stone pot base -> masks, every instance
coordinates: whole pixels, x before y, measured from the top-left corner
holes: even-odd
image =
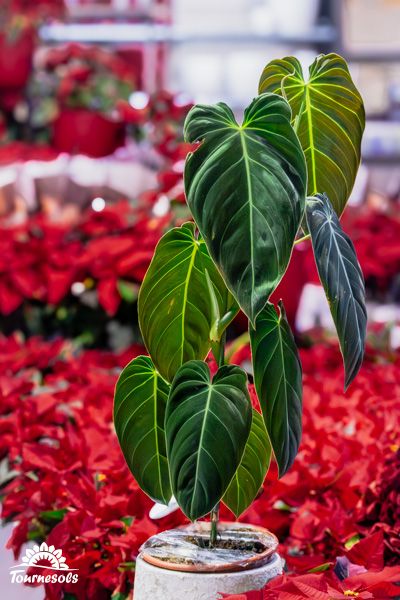
[[[267,563],[260,567],[243,571],[214,573],[199,572],[193,573],[168,570],[154,566],[145,561],[139,556],[136,563],[134,594],[134,600],[215,600],[220,598],[219,594],[238,594],[261,589],[271,580],[282,573],[283,561],[276,552]]]

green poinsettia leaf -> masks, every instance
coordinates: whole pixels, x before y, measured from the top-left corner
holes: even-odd
[[[223,498],[224,504],[234,513],[237,518],[248,508],[256,497],[263,484],[265,477],[269,467],[271,455],[271,446],[262,415],[253,408],[253,416],[251,429],[241,462]]]
[[[245,111],[243,125],[238,125],[230,108],[224,102],[213,106],[196,106],[189,112],[185,124],[185,137],[188,142],[202,142],[199,148],[187,158],[184,175],[186,194],[189,206],[210,253],[230,290],[247,316],[253,322],[280,281],[288,265],[294,240],[303,215],[306,186],[306,168],[304,156],[297,137],[290,123],[291,113],[288,103],[278,95],[266,94],[255,99]]]
[[[155,369],[151,359],[145,356],[139,356],[131,361],[122,372],[117,382],[114,400],[114,423],[119,442],[126,461],[133,475],[144,492],[157,502],[168,504],[172,496],[166,450],[164,426],[166,405],[169,392],[169,386]]]
[[[170,469],[173,494],[182,510],[189,519],[195,520],[209,513],[220,500],[226,491],[241,461],[251,427],[252,417],[252,410],[247,388],[247,376],[243,370],[235,366],[222,366],[212,380],[208,365],[200,361],[190,361],[180,367],[173,381],[167,406],[165,426],[167,442],[167,453]]]
[[[358,373],[362,363],[364,354],[367,320],[367,315],[365,303],[365,288],[363,276],[352,241],[344,232],[327,195],[318,195],[307,199],[306,210],[307,223],[311,236],[314,254],[320,279],[324,288],[338,335],[345,367],[345,388],[347,388]]]
[[[292,464],[297,454],[301,438],[302,426],[302,370],[297,348],[281,302],[279,316],[273,305],[268,303],[257,319],[255,329],[250,328],[250,334],[255,387],[258,395],[266,427],[278,466],[280,476],[284,475]]]
[[[309,78],[305,80],[300,62],[295,57],[288,57],[270,62],[265,68],[261,77],[259,88],[260,93],[271,92],[281,94],[287,99],[292,109],[292,118],[307,160],[308,176],[308,195],[324,192],[328,194],[336,212],[340,216],[351,193],[360,162],[362,137],[365,125],[365,113],[362,99],[352,80],[346,61],[337,54],[319,55],[309,69]]]
[[[214,264],[210,258],[204,241],[196,237],[194,223],[186,223],[181,227],[170,230],[160,240],[141,287],[138,300],[138,308],[139,324],[146,347],[157,369],[164,378],[171,382],[179,366],[189,360],[206,358],[211,346],[211,337],[218,328],[215,321],[224,316],[236,303],[226,287]],[[236,307],[231,315],[231,321],[239,309]],[[213,303],[210,297],[211,289],[213,294]]]

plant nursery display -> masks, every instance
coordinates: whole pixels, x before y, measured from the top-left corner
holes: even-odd
[[[51,123],[53,127],[53,144],[56,149],[66,152],[81,152],[94,156],[102,156],[112,153],[116,148],[124,143],[124,126],[117,109],[118,101],[127,100],[135,87],[135,79],[128,63],[111,52],[92,46],[71,44],[59,48],[48,50],[39,62],[30,83],[29,96],[31,101],[30,114],[30,123],[33,128],[42,128]]]
[[[130,357],[143,353],[143,346],[132,347],[123,353],[98,350],[82,351],[69,339],[47,340],[16,335],[0,338],[0,363],[3,371],[0,380],[0,449],[2,516],[3,522],[13,523],[7,548],[18,557],[25,543],[47,544],[64,549],[70,568],[79,570],[79,584],[46,584],[41,593],[48,600],[131,600],[135,562],[141,545],[150,536],[185,523],[186,519],[180,510],[158,520],[148,517],[152,502],[141,490],[129,473],[112,426],[112,396],[119,371]],[[290,600],[293,590],[317,590],[323,600],[338,596],[344,600],[353,592],[363,597],[379,600],[398,596],[400,550],[399,541],[400,522],[399,499],[400,451],[398,446],[400,375],[400,353],[376,346],[376,340],[370,336],[362,369],[345,396],[342,391],[341,358],[335,342],[313,336],[311,345],[301,347],[304,393],[302,446],[293,467],[284,478],[278,479],[276,465],[272,463],[262,491],[239,521],[268,528],[280,539],[279,552],[286,562],[287,571],[257,596],[249,595],[249,599]],[[232,356],[232,341],[226,346],[229,362],[245,366],[250,357],[250,347],[245,343]],[[232,519],[232,513],[223,505],[220,512],[225,520]],[[248,389],[254,406],[260,409],[251,383]],[[213,374],[218,368],[211,357],[209,363]],[[331,593],[324,592],[328,585]]]
[[[173,496],[192,525],[151,538],[143,547],[136,566],[135,599],[168,597],[215,598],[217,593],[243,592],[259,589],[282,570],[275,536],[264,530],[218,523],[221,502],[238,518],[252,503],[262,486],[273,454],[281,477],[290,469],[298,452],[302,429],[302,369],[299,354],[281,301],[277,306],[268,301],[288,268],[294,245],[310,238],[319,276],[329,302],[343,357],[345,390],[353,382],[363,361],[366,324],[364,279],[352,243],[338,222],[353,186],[360,160],[360,147],[365,118],[362,100],[350,76],[345,60],[335,54],[319,55],[310,68],[309,80],[304,78],[299,61],[292,57],[270,62],[261,75],[259,94],[245,110],[242,124],[238,123],[231,109],[225,104],[194,106],[188,114],[184,129],[186,142],[198,145],[187,157],[184,174],[186,199],[194,220],[168,231],[159,242],[140,289],[138,301],[139,325],[149,356],[137,356],[127,365],[117,382],[114,405],[114,422],[120,445],[130,470],[143,491],[155,501],[167,505]],[[240,310],[248,317],[251,346],[251,373],[225,360],[226,330]],[[248,387],[253,380],[262,414],[253,408]],[[218,366],[212,375],[206,358],[211,350]],[[209,515],[210,522],[196,522]]]
[[[64,11],[64,4],[62,0],[36,0],[35,2],[14,0],[3,0],[0,4],[0,89],[1,93],[0,106],[7,111],[12,111],[15,106],[24,97],[24,89],[31,73],[33,54],[36,38],[36,29],[41,22],[47,18],[62,15]]]

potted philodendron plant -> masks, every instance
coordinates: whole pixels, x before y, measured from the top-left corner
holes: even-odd
[[[136,566],[135,600],[170,598],[213,599],[217,593],[242,592],[263,587],[270,578],[281,571],[281,561],[275,553],[278,541],[270,533],[250,526],[218,523],[218,508],[221,501],[238,517],[251,505],[263,483],[273,453],[282,477],[293,463],[300,444],[302,413],[302,371],[298,352],[282,303],[276,307],[268,300],[287,269],[295,243],[310,238],[318,270],[335,323],[345,366],[345,389],[352,382],[362,364],[367,320],[363,277],[352,243],[338,221],[349,197],[360,162],[360,147],[365,118],[363,103],[343,59],[335,54],[317,56],[306,81],[297,58],[290,57],[268,63],[261,77],[259,93],[244,112],[243,124],[238,124],[231,109],[223,102],[212,106],[196,105],[188,114],[185,125],[186,141],[200,145],[187,157],[184,179],[187,199],[194,221],[168,231],[160,240],[140,290],[138,305],[140,327],[149,355],[134,358],[121,373],[115,392],[114,421],[122,451],[138,484],[156,502],[167,504],[173,495],[192,525],[153,537],[143,547]],[[240,309],[248,316],[254,381],[263,415],[252,408],[247,387],[248,375],[241,367],[226,363],[224,350],[227,327]],[[219,367],[212,376],[206,359],[211,349]],[[211,514],[209,522],[197,520]]]

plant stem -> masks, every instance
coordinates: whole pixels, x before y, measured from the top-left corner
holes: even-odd
[[[218,503],[211,512],[210,515],[211,524],[209,544],[210,548],[214,548],[216,544],[218,533],[219,510],[219,503]]]
[[[211,524],[210,531],[209,548],[214,548],[215,547],[218,535],[219,509],[219,502],[213,509],[210,514],[210,520]],[[218,350],[219,350],[217,362],[220,369],[225,363],[225,355],[226,333],[226,329],[221,337]]]
[[[218,365],[219,368],[225,364],[225,354],[226,334],[226,330],[225,330],[221,337],[221,339],[219,345]]]
[[[245,332],[235,339],[230,345],[226,354],[226,359],[229,363],[231,359],[234,354],[241,348],[246,345],[250,342],[250,336],[248,331],[245,331]]]
[[[310,234],[308,234],[304,236],[295,240],[294,245],[300,244],[301,243],[305,241],[310,239],[311,238]]]

